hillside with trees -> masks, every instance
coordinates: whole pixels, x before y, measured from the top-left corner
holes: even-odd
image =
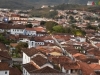
[[[28,9],[33,7],[41,7],[42,5],[58,5],[58,4],[63,4],[63,3],[66,3],[66,4],[86,4],[88,2],[87,0],[0,0],[0,8],[10,8],[10,9]],[[92,1],[96,1],[96,0],[92,0]],[[91,0],[90,1],[91,1]]]

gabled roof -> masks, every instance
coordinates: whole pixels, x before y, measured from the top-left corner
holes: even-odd
[[[80,69],[80,66],[76,63],[78,62],[71,62],[73,63],[68,63],[64,64],[64,68],[67,70],[74,69],[75,70],[76,69]]]
[[[20,34],[16,36],[19,38],[31,38],[29,36]]]
[[[45,28],[41,27],[34,27],[34,30],[40,32],[45,32]]]
[[[10,43],[10,46],[15,48],[18,44],[19,43]]]
[[[94,70],[100,70],[100,64],[90,64],[89,66]]]
[[[30,31],[35,31],[34,28],[25,28],[25,30]]]
[[[14,25],[8,24],[0,23],[0,29],[25,29],[25,25]]]
[[[11,14],[11,17],[20,17],[20,15],[16,14]]]
[[[59,64],[64,65],[66,63],[71,63],[72,61],[69,57],[65,56],[54,57],[50,56],[49,59],[51,61],[55,64]]]
[[[44,46],[46,47],[42,46],[39,46],[35,48],[38,49],[43,52],[48,54],[49,53],[55,52],[62,53],[61,49],[59,47],[55,46]]]
[[[29,63],[25,64],[23,64],[23,67],[29,72],[31,72],[37,69],[33,64]]]
[[[51,36],[47,35],[48,36],[44,36],[40,37],[43,38],[45,40],[53,40],[53,38]]]
[[[32,58],[31,60],[35,62],[37,65],[42,66],[46,64],[47,63],[47,59],[40,55],[36,55],[38,56]]]
[[[19,39],[18,38],[16,35],[10,34],[6,37],[8,38],[6,39],[15,40],[15,41]]]
[[[82,70],[83,75],[96,75],[93,69],[86,63],[79,61],[77,61],[78,65],[80,65],[80,69]]]
[[[11,29],[25,29],[25,25],[12,25]]]
[[[7,51],[0,51],[0,60],[11,60],[11,57]]]
[[[71,54],[75,54],[80,52],[72,46],[67,46],[63,48],[65,49],[65,50]]]
[[[22,75],[21,71],[17,68],[14,68],[10,67],[9,70],[9,72],[10,70],[9,75]]]
[[[0,24],[0,29],[9,29],[12,25],[11,24],[1,23]]]
[[[40,42],[44,42],[43,39],[44,38],[38,37],[32,37],[31,36],[30,41]]]
[[[0,62],[0,70],[9,70],[9,66],[8,63]]]
[[[33,55],[38,53],[40,51],[33,47],[29,49],[28,48],[26,49],[21,50],[27,55],[30,57],[33,56]]]
[[[32,73],[62,73],[58,71],[47,66],[45,67],[44,68],[33,71]]]

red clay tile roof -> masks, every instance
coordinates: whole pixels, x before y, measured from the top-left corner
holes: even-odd
[[[52,57],[49,57],[49,60],[56,64],[59,64],[64,65],[66,63],[72,63],[73,61],[69,58],[65,56],[54,57],[50,56]]]
[[[58,71],[47,66],[41,69],[36,70],[32,73],[62,73]]]
[[[23,49],[22,51],[27,54],[27,55],[31,57],[32,56],[35,54],[37,54],[39,51],[40,53],[40,51],[33,47],[29,49],[27,48],[28,49]]]
[[[25,28],[25,30],[30,31],[35,31],[34,28]]]
[[[60,48],[55,46],[52,46],[48,47],[50,46],[45,47],[41,46],[37,46],[39,47],[35,48],[43,52],[49,54],[47,53],[55,52],[62,53],[61,49]]]
[[[15,29],[25,29],[25,25],[12,25],[12,27],[10,28]]]
[[[45,65],[47,63],[47,59],[41,56],[42,55],[38,55],[30,60],[34,61],[37,65],[41,66]]]
[[[7,51],[0,51],[0,60],[11,60],[11,57]]]
[[[79,53],[79,51],[72,46],[67,46],[63,48],[68,52],[73,55],[74,54]]]
[[[94,70],[100,70],[100,65],[98,64],[89,64],[90,67]]]
[[[91,50],[87,50],[87,53],[92,54],[96,56],[100,56],[100,50],[98,49],[93,49]]]
[[[11,68],[10,66],[9,71],[10,69],[9,75],[22,75],[21,71],[17,68]]]
[[[10,43],[10,44],[11,47],[15,47],[19,44],[17,43]]]
[[[0,23],[0,29],[25,29],[25,25],[14,25],[8,24]]]
[[[16,14],[11,14],[11,17],[20,17],[20,15]]]
[[[8,63],[0,62],[0,70],[9,70],[9,66]]]
[[[44,40],[40,37],[32,37],[31,36],[30,41],[40,42],[44,42]]]
[[[82,70],[83,75],[96,75],[93,69],[86,63],[79,61],[77,61],[78,65],[79,65],[81,70]]]
[[[0,42],[0,48],[2,51],[5,50],[7,51],[8,50],[5,44],[4,44]]]
[[[29,72],[31,72],[37,69],[33,64],[29,63],[25,64],[23,64],[23,67]]]
[[[78,62],[71,62],[73,63],[68,63],[64,64],[64,68],[67,70],[74,69],[80,69],[80,66],[76,63]]]
[[[40,32],[45,32],[45,29],[42,27],[34,27],[34,30]]]
[[[78,53],[74,55],[73,55],[76,59],[87,63],[98,63],[99,59],[98,61],[98,58],[94,57],[95,58],[87,56],[83,54]]]
[[[14,40],[18,40],[18,39],[15,35],[9,34],[7,37],[7,39]]]
[[[67,41],[70,40],[70,36],[68,35],[53,35],[56,39],[63,40]]]

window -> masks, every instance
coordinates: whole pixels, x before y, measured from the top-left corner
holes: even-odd
[[[34,45],[34,42],[32,42],[32,45]]]
[[[4,73],[7,74],[7,71]]]

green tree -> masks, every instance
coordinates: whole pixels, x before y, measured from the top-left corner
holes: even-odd
[[[53,27],[54,32],[62,33],[66,32],[65,31],[63,27],[64,26],[58,25]]]
[[[19,42],[17,46],[16,47],[17,49],[26,48],[28,47],[28,44],[24,42]]]
[[[27,24],[26,27],[28,28],[32,28],[32,24]]]
[[[49,21],[45,23],[46,29],[51,32],[53,31],[53,27],[59,24],[56,24],[58,23],[51,21]]]
[[[70,20],[74,20],[74,17],[72,16],[69,17]]]
[[[93,26],[89,23],[88,22],[86,29],[90,29],[97,30],[98,28],[99,27]]]
[[[45,21],[41,21],[40,24],[41,25],[45,25],[46,22]]]
[[[59,13],[57,11],[53,11],[49,12],[47,15],[43,16],[49,18],[53,18]]]
[[[4,43],[5,44],[10,44],[10,40],[9,40],[1,34],[0,35],[0,42]]]
[[[69,17],[70,21],[69,23],[73,23],[78,22],[73,18],[75,17],[71,16]]]

